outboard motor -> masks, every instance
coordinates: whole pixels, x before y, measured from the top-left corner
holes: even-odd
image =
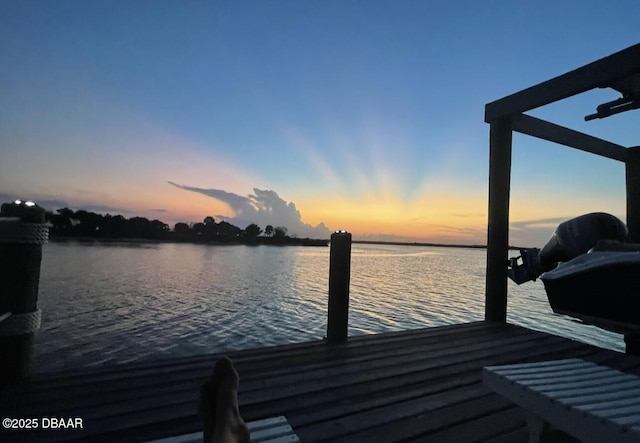
[[[521,256],[509,259],[508,275],[515,283],[520,284],[531,280],[535,281],[541,274],[555,268],[559,262],[565,262],[587,252],[601,240],[612,240],[621,242],[625,241],[628,233],[626,225],[620,220],[614,216],[606,213],[590,213],[569,220],[560,224],[542,250],[535,248],[520,249]]]

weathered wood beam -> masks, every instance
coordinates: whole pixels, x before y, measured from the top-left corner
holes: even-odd
[[[507,118],[491,123],[490,128],[489,198],[489,209],[487,253],[485,308],[485,319],[489,321],[506,322],[507,304],[507,274],[509,223],[509,207],[512,141],[512,130],[510,120]]]
[[[559,76],[485,105],[485,122],[492,123],[503,117],[519,114],[556,101],[599,87],[605,87],[615,80],[640,72],[640,43],[621,51]]]
[[[640,243],[640,146],[627,148],[627,158],[625,166],[626,184],[627,228],[628,226],[628,241],[632,243]],[[640,355],[640,334],[636,333],[625,334],[625,350],[627,354]]]
[[[626,185],[627,226],[629,231],[628,237],[628,241],[634,243],[640,243],[640,146],[627,148],[627,160],[625,165]]]
[[[608,158],[624,162],[627,157],[627,148],[589,135],[530,116],[523,114],[511,117],[512,130],[528,135],[581,150]]]
[[[345,231],[337,231],[331,235],[329,278],[329,286],[327,332],[327,338],[330,343],[343,343],[347,341],[348,335],[349,288],[350,286],[350,268],[352,235]]]

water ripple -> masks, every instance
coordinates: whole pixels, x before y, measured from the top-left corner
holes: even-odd
[[[142,248],[136,245],[89,245],[73,243],[53,243],[45,246],[40,282],[40,306],[43,310],[42,328],[36,338],[34,367],[40,371],[201,354],[319,339],[325,336],[329,261],[329,248],[220,246],[161,244]],[[384,245],[353,245],[350,294],[349,331],[351,335],[376,333],[481,320],[484,315],[485,250]],[[601,346],[622,350],[621,336],[567,320],[551,313],[541,284],[534,283],[521,286],[509,285],[509,322],[570,337]]]

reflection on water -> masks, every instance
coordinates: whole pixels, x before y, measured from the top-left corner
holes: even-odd
[[[35,371],[58,370],[64,368],[208,353],[317,339],[325,335],[329,260],[329,248],[224,246],[181,244],[107,244],[53,243],[45,246],[40,283],[40,306],[43,310],[43,324],[35,342]],[[485,250],[387,245],[354,245],[352,249],[352,263],[349,331],[350,335],[424,327],[481,320],[484,314]],[[548,305],[542,284],[537,282],[521,286],[510,285],[509,321],[615,349],[623,349],[621,336],[576,323],[554,315]]]

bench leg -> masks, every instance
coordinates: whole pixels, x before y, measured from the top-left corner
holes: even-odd
[[[580,443],[579,440],[558,429],[553,427],[547,422],[531,412],[524,410],[524,414],[527,422],[529,437],[529,443]]]
[[[527,411],[524,411],[525,417],[526,418],[529,436],[529,443],[541,443],[545,441],[544,439],[549,433],[549,424],[536,415],[531,413]]]

